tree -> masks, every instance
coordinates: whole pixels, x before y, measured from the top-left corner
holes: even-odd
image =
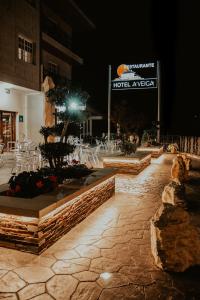
[[[60,142],[64,142],[63,141],[66,136],[67,130],[70,122],[79,122],[84,120],[87,114],[85,108],[86,110],[86,103],[89,97],[89,95],[87,92],[79,90],[71,90],[65,87],[58,87],[60,88],[56,88],[50,89],[47,93],[48,101],[52,104],[54,104],[58,109],[56,113],[55,114],[56,119],[61,120],[59,121],[63,122],[63,126],[62,131],[60,137]]]
[[[78,122],[82,121],[86,118],[87,114],[86,107],[86,103],[89,97],[88,93],[79,89],[70,89],[67,87],[55,87],[55,86],[46,92],[47,101],[56,108],[54,115],[55,115],[56,124],[52,126],[42,127],[40,131],[44,138],[44,144],[40,144],[40,148],[42,156],[48,160],[51,168],[56,168],[61,167],[67,163],[64,163],[64,157],[74,151],[74,146],[67,144],[67,132],[69,124],[73,122]],[[59,141],[55,142],[49,142],[49,137],[52,136],[59,138]]]

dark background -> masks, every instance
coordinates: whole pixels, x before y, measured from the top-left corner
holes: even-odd
[[[84,66],[74,68],[73,79],[91,94],[90,101],[98,114],[107,114],[108,63],[112,65],[142,63],[160,59],[161,67],[161,129],[163,134],[200,135],[200,99],[199,95],[200,79],[199,73],[200,67],[200,33],[200,5],[198,0],[170,0],[166,1],[152,0],[143,0],[105,1],[75,0],[96,26],[96,30],[75,35],[73,42],[74,50],[84,58]],[[112,91],[112,102],[116,103],[122,98],[130,102],[130,109],[136,108],[145,113],[150,123],[156,119],[157,107],[157,90],[145,90],[135,91]]]

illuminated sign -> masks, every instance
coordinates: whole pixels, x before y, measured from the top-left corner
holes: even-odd
[[[130,65],[126,64],[122,64],[117,67],[117,73],[118,77],[112,80],[111,85],[112,86],[112,90],[119,90],[138,89],[142,89],[157,88],[157,75],[155,74],[156,70],[156,64],[154,63],[145,63],[143,64],[132,64]],[[137,73],[133,70],[137,68]],[[150,68],[151,72],[149,74],[149,70]]]

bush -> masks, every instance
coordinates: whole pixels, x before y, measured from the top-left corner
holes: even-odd
[[[40,172],[44,177],[49,176],[56,176],[58,179],[58,183],[62,183],[65,179],[78,179],[86,176],[92,173],[93,172],[92,170],[87,168],[86,166],[81,164],[76,164],[78,165],[56,168],[52,169],[52,168],[47,167],[40,169]]]
[[[172,153],[176,153],[178,151],[178,147],[177,143],[173,143],[175,144],[169,144],[167,148],[167,151],[170,151]]]
[[[43,177],[41,173],[40,172],[36,172],[30,171],[32,172],[23,172],[16,176],[12,176],[9,181],[10,188],[6,193],[7,196],[13,196],[18,197],[31,198],[41,194],[49,192],[53,190],[58,184],[57,178],[58,177],[54,176]]]
[[[62,184],[65,179],[79,179],[88,175],[93,171],[89,169],[84,165],[75,165],[73,166],[68,166],[64,168],[55,168],[53,169],[48,167],[40,169],[36,172],[30,171],[32,172],[22,172],[16,176],[12,176],[8,182],[10,187],[9,190],[2,194],[9,196],[28,198],[32,198],[41,194],[49,192],[55,189],[59,185],[57,184]]]
[[[122,143],[122,148],[121,148],[123,153],[126,155],[130,155],[136,152],[137,148],[137,144],[131,143],[127,141],[126,141]]]
[[[52,168],[61,167],[63,164],[63,158],[73,152],[75,147],[74,146],[67,143],[57,142],[53,143],[40,144],[39,146],[41,153],[41,154],[44,158],[48,159],[50,167]]]

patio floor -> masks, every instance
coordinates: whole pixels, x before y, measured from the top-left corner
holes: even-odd
[[[200,299],[200,289],[199,282],[200,274],[199,269],[194,268],[182,274],[172,274],[161,271],[154,264],[150,248],[150,242],[149,221],[161,202],[161,195],[164,185],[169,182],[172,154],[165,154],[157,159],[153,159],[151,165],[138,175],[122,175],[116,179],[117,187],[117,193],[99,208],[42,254],[38,256],[9,249],[0,248],[0,299],[7,299],[11,300],[20,299],[48,300],[52,299],[65,300],[112,300],[145,299],[149,300],[166,299],[170,300],[175,299],[179,300],[184,299],[189,300]],[[0,179],[3,175],[0,170]]]

